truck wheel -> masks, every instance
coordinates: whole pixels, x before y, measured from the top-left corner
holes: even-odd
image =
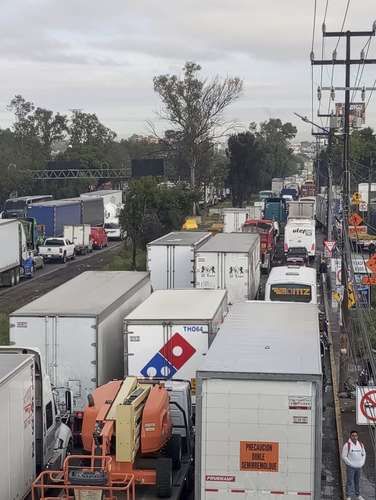
[[[15,284],[18,284],[20,281],[20,272],[18,268],[16,271],[15,269]]]
[[[13,270],[12,269],[9,273],[9,286],[12,287],[16,284],[15,271]]]
[[[157,494],[158,498],[167,498],[171,496],[172,492],[172,460],[169,458],[158,458],[157,462],[156,471],[156,484]]]
[[[177,434],[173,434],[167,445],[167,452],[172,461],[172,464],[173,470],[177,470],[181,468],[182,456],[182,437]]]
[[[64,263],[64,265],[67,261],[66,253],[65,252],[62,258],[62,263]]]

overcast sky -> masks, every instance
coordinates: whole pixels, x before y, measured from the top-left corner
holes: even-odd
[[[309,59],[312,40],[313,0],[69,0],[1,0],[0,51],[1,69],[0,90],[0,127],[9,127],[12,118],[5,107],[14,94],[20,94],[37,105],[65,113],[74,108],[97,113],[100,119],[123,137],[136,133],[148,134],[147,120],[155,121],[160,102],[153,91],[152,79],[154,75],[164,73],[179,73],[186,59],[201,63],[204,76],[225,75],[238,76],[245,80],[243,96],[227,111],[227,117],[245,128],[251,122],[276,117],[296,123],[293,111],[306,115],[311,113],[311,69]],[[349,29],[370,29],[376,17],[376,0],[352,0],[345,27]],[[339,30],[344,14],[346,0],[328,0],[327,30]],[[321,27],[326,0],[318,0],[315,53],[317,59],[321,58]],[[368,108],[368,124],[376,127],[376,90]],[[364,69],[362,84],[372,84],[376,78],[376,66],[369,66]],[[310,138],[310,127],[299,123],[299,139]],[[343,71],[336,67],[333,83],[343,84]],[[329,85],[331,78],[331,66],[323,71],[323,85]],[[337,40],[327,39],[325,57],[329,56]],[[372,41],[368,56],[376,59],[376,40]],[[322,79],[320,70],[315,69],[315,90]],[[327,111],[327,97],[323,97],[322,113]],[[354,44],[353,57],[359,56],[358,44]],[[338,47],[338,56],[343,55],[343,41]],[[353,67],[353,82],[358,67]],[[344,100],[339,92],[337,100]]]

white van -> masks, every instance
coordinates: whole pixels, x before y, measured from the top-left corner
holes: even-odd
[[[289,219],[285,227],[284,240],[284,250],[286,254],[290,247],[303,247],[307,249],[308,256],[312,259],[315,255],[315,222],[313,219],[299,218],[292,218],[294,219]]]
[[[304,303],[310,303],[317,304],[317,288],[316,269],[302,266],[280,266],[272,268],[267,281],[265,291],[265,301],[299,302]]]

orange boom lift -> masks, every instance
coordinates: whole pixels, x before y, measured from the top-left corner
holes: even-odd
[[[180,435],[172,434],[172,424],[170,410],[169,393],[161,382],[156,383],[140,381],[135,377],[129,377],[123,381],[112,381],[96,389],[89,397],[89,402],[84,411],[82,434],[83,449],[90,455],[70,456],[65,460],[63,471],[46,471],[39,475],[33,486],[33,499],[48,500],[47,489],[60,489],[60,498],[69,499],[95,499],[94,492],[100,494],[99,499],[115,500],[120,492],[129,500],[133,500],[135,496],[135,485],[154,485],[158,497],[170,497],[172,489],[172,469],[178,469],[181,465],[182,448]]]

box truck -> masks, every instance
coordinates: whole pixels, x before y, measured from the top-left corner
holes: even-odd
[[[17,345],[33,346],[40,349],[45,369],[54,386],[72,389],[74,411],[78,412],[83,409],[87,401],[87,395],[95,388],[113,379],[123,377],[123,317],[149,296],[151,290],[149,276],[147,272],[135,272],[87,271],[60,286],[52,291],[10,314],[10,340]]]
[[[72,224],[75,225],[81,223],[81,205],[80,200],[76,199],[72,200],[56,200],[33,204],[28,207],[28,217],[32,217],[36,220],[37,224],[44,227],[44,233],[45,237],[58,236],[63,236],[64,225]]]
[[[0,440],[1,444],[0,465],[0,498],[4,500],[24,499],[30,491],[32,483],[36,475],[45,467],[54,468],[61,468],[66,455],[72,450],[72,435],[68,426],[62,422],[63,416],[59,414],[53,395],[49,379],[44,372],[38,351],[19,347],[8,347],[0,346]]]
[[[195,500],[246,498],[261,500],[280,498],[291,500],[302,497],[319,500],[321,496],[322,388],[319,326],[317,306],[309,304],[270,303],[255,301],[234,304],[219,331],[197,375],[196,416]]]
[[[258,292],[260,283],[260,267],[261,263],[260,250],[260,234],[243,233],[223,234],[216,235],[197,250],[195,259],[196,273],[196,288],[205,289],[226,289],[228,293],[228,299],[231,304],[237,302],[255,298]]]
[[[87,253],[92,251],[93,248],[91,236],[91,226],[88,224],[82,224],[78,225],[64,225],[64,239],[68,240],[74,244],[75,248],[75,253],[83,255]]]
[[[0,286],[15,286],[19,281],[21,276],[32,277],[34,272],[33,258],[32,254],[28,250],[26,237],[23,225],[18,219],[0,219],[0,242],[1,246],[0,257]]]
[[[315,257],[316,244],[315,229],[315,220],[311,218],[289,218],[285,227],[284,238],[284,251],[286,254],[290,247],[302,247],[306,248],[308,255],[311,260]]]
[[[315,199],[301,199],[298,201],[288,201],[287,204],[288,216],[288,220],[292,218],[300,218],[315,219]]]
[[[223,290],[157,290],[147,299],[127,316],[124,321],[125,335],[124,345],[125,349],[125,373],[129,375],[166,378],[194,379],[196,371],[200,366],[227,312],[227,293]]]
[[[249,217],[248,208],[222,208],[223,221],[224,225],[223,230],[224,233],[229,233],[240,232],[242,231],[242,227],[245,221]]]
[[[195,279],[194,265],[195,251],[212,236],[211,233],[205,232],[183,231],[178,231],[167,234],[147,244],[147,267],[150,272],[151,283],[153,290],[179,288],[181,289],[194,287]]]

